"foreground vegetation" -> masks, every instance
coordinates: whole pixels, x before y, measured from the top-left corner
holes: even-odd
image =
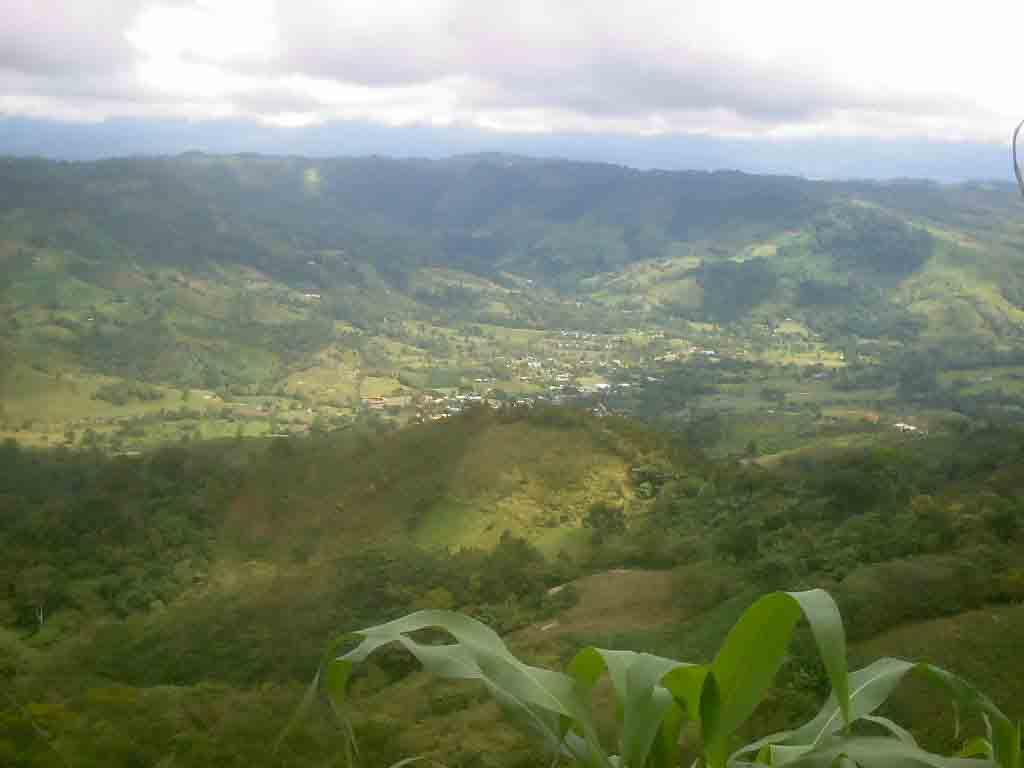
[[[892,658],[879,659],[863,669],[848,673],[845,634],[838,608],[826,591],[813,590],[793,593],[779,592],[760,598],[741,615],[710,664],[693,664],[643,653],[589,647],[576,654],[564,674],[525,664],[512,655],[496,633],[472,618],[453,612],[423,611],[355,633],[362,641],[344,655],[335,655],[345,639],[335,642],[314,680],[306,701],[321,698],[328,712],[341,720],[349,762],[356,760],[358,748],[348,717],[347,691],[355,666],[386,646],[397,644],[416,658],[428,673],[442,678],[479,681],[510,718],[557,761],[562,757],[577,766],[663,768],[686,764],[694,746],[680,742],[685,727],[697,738],[704,765],[710,768],[743,765],[788,765],[798,768],[852,764],[859,766],[928,765],[947,768],[990,766],[1018,768],[1022,758],[1022,722],[1014,722],[972,685],[939,667]],[[832,690],[818,714],[802,725],[737,746],[733,736],[760,705],[782,663],[800,617],[805,617]],[[906,675],[917,672],[942,689],[959,713],[981,715],[986,734],[967,737],[954,758],[925,751],[906,728],[876,713]],[[593,701],[595,686],[606,675],[612,684],[617,730],[613,754],[601,742]],[[439,629],[449,641],[414,638],[430,629]]]
[[[495,628],[518,656],[549,667],[565,663],[584,645],[709,662],[727,630],[764,590],[827,586],[850,621],[850,659],[861,666],[880,656],[914,654],[966,675],[1009,710],[1024,697],[1018,650],[1024,639],[1024,583],[1019,564],[1024,434],[980,424],[912,436],[886,430],[860,446],[808,449],[769,463],[707,457],[682,435],[659,432],[637,422],[561,408],[476,408],[446,421],[403,428],[357,427],[304,438],[180,442],[140,456],[108,456],[96,450],[38,450],[5,443],[1,473],[0,666],[6,692],[0,706],[0,753],[9,765],[150,765],[172,756],[176,765],[294,765],[345,760],[331,723],[305,719],[270,758],[273,736],[285,727],[329,636],[340,627],[353,630],[420,610],[459,610]],[[423,752],[452,765],[536,765],[545,758],[503,724],[500,713],[472,688],[424,679],[401,654],[381,651],[353,681],[354,727],[368,766]],[[742,735],[769,732],[811,716],[830,685],[807,637],[798,631],[795,647]],[[911,684],[886,704],[931,751],[953,750],[946,708]]]

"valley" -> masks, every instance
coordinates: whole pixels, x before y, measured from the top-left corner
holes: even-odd
[[[0,158],[0,678],[0,764],[16,766],[344,766],[338,732],[321,716],[306,716],[275,751],[330,638],[420,609],[459,609],[489,624],[531,663],[560,666],[587,644],[707,662],[734,621],[763,592],[824,586],[838,599],[857,663],[886,654],[934,659],[969,676],[1011,713],[1022,701],[1024,474],[1024,222],[1009,185],[810,181],[793,177],[658,171],[487,154],[435,160],[189,155],[79,163]],[[354,680],[355,728],[367,766],[420,754],[455,768],[547,766],[476,686],[431,681],[398,651],[384,653]],[[829,686],[803,632],[748,730],[761,733],[813,714]],[[951,717],[915,687],[889,705],[927,746],[956,750]]]
[[[605,401],[604,394],[691,370],[708,382],[682,414],[732,412],[763,418],[810,409],[842,424],[851,413],[898,424],[924,411],[993,408],[1012,418],[1020,390],[1013,376],[1024,315],[1017,306],[1020,255],[1004,189],[982,185],[827,183],[737,174],[644,174],[613,167],[490,156],[407,164],[378,159],[319,162],[317,187],[308,187],[303,160],[190,155],[172,159],[65,165],[5,160],[1,182],[25,192],[3,203],[0,353],[3,357],[1,433],[32,445],[102,445],[107,451],[139,451],[171,439],[305,433],[381,416],[397,424],[449,415],[478,397],[495,402],[575,399]],[[766,399],[728,382],[741,374],[712,374],[708,362],[750,366]],[[900,365],[910,359],[936,372],[913,382]],[[615,398],[626,414],[639,398]],[[784,409],[765,407],[781,390]],[[710,210],[699,194],[721,203]],[[885,252],[904,263],[878,261]]]

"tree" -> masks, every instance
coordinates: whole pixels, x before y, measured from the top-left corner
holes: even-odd
[[[40,630],[48,613],[60,596],[59,581],[59,572],[53,566],[46,564],[41,564],[22,571],[15,584],[16,598],[20,608],[31,610]]]
[[[584,521],[585,525],[593,530],[593,540],[595,545],[600,546],[610,536],[621,533],[626,530],[625,516],[622,507],[614,506],[603,500],[592,504],[589,508]]]
[[[749,560],[756,556],[759,550],[759,527],[753,520],[728,522],[714,535],[714,545],[716,550],[724,555],[730,556],[741,562]]]

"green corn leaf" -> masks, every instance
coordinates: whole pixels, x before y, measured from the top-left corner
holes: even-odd
[[[712,680],[716,683],[721,704],[720,720],[712,731],[709,723],[705,722],[705,731],[708,735],[719,734],[727,735],[735,731],[753,712],[781,666],[794,628],[800,617],[799,605],[783,593],[776,593],[760,599],[749,608],[731,630],[713,663],[706,687]]]
[[[851,721],[849,698],[849,683],[845,631],[838,607],[829,593],[821,589],[788,593],[789,597],[797,601],[809,625],[844,720],[847,724]]]
[[[985,719],[990,741],[993,745],[993,758],[1003,768],[1020,768],[1020,740],[1012,723],[991,701],[970,684],[953,674],[932,665],[915,663],[895,658],[883,658],[850,675],[850,717],[852,722],[863,719],[885,728],[910,746],[916,746],[911,735],[892,721],[871,714],[885,702],[902,680],[913,672],[917,672],[946,690],[953,700],[956,710],[977,711]],[[842,729],[842,720],[838,705],[833,694],[816,716],[796,730],[772,735],[759,740],[740,749],[730,758],[730,762],[740,763],[742,754],[756,754],[773,745],[819,747]]]
[[[916,667],[915,663],[893,658],[883,658],[849,675],[849,717],[851,722],[871,714],[885,702],[904,677]],[[786,745],[806,744],[813,746],[839,731],[844,724],[840,708],[833,692],[815,717],[789,735],[785,740]]]
[[[685,712],[676,701],[674,706],[670,707],[663,718],[654,742],[647,762],[648,768],[675,768],[679,765],[680,751],[680,740],[682,729],[687,720]]]
[[[976,737],[967,741],[961,749],[956,753],[956,757],[982,757],[991,758],[993,754],[992,744],[989,740],[983,737]]]
[[[770,765],[775,766],[782,766],[796,761],[811,751],[812,747],[804,745],[797,746],[777,745],[771,745],[768,750]]]
[[[485,686],[513,721],[529,731],[553,752],[584,768],[675,768],[679,755],[679,737],[687,718],[699,720],[707,767],[766,765],[793,768],[992,768],[1021,768],[1021,723],[1012,723],[985,695],[955,675],[934,666],[885,658],[847,675],[845,637],[838,609],[827,592],[815,590],[797,593],[774,593],[755,602],[733,627],[712,664],[701,667],[645,653],[585,648],[573,660],[565,674],[527,665],[515,658],[494,631],[470,617],[447,611],[423,611],[356,633],[360,641],[354,649],[341,655],[346,637],[330,646],[296,716],[279,739],[281,743],[298,717],[318,695],[339,716],[351,762],[355,742],[346,714],[346,697],[354,666],[385,645],[396,644],[406,649],[432,674],[449,679],[477,680]],[[728,756],[729,739],[758,706],[783,661],[800,616],[806,617],[832,684],[832,692],[816,716],[799,728],[764,737]],[[909,732],[891,720],[874,714],[903,679],[913,670],[945,689],[956,709],[979,712],[989,737],[969,741],[955,758],[922,751]],[[613,684],[620,727],[619,755],[606,755],[598,741],[590,707],[591,690],[605,674]],[[444,629],[455,642],[432,644],[417,641],[411,634],[426,628]],[[850,726],[860,720],[886,730],[887,737],[853,736]]]
[[[354,650],[331,661],[325,669],[340,669],[334,681],[327,675],[320,675],[321,685],[326,687],[330,699],[336,706],[343,702],[351,664],[363,661],[379,648],[394,643],[404,647],[432,674],[449,679],[475,679],[483,683],[514,722],[529,731],[551,750],[565,750],[582,765],[607,767],[609,762],[599,745],[589,708],[577,682],[569,676],[524,664],[514,657],[494,631],[472,618],[451,611],[421,611],[396,620],[357,632],[364,639]],[[428,645],[412,639],[408,634],[426,628],[444,629],[457,642],[441,645]],[[565,737],[569,727],[579,730],[582,740],[567,741]]]
[[[689,718],[700,721],[700,703],[703,686],[710,668],[706,665],[679,666],[663,677],[662,683],[671,693]]]
[[[323,654],[319,668],[295,712],[278,737],[273,748],[273,753],[277,753],[283,743],[293,731],[300,721],[307,713],[319,696],[323,697],[327,695],[323,684],[328,666],[335,662],[341,649],[350,644],[359,636],[351,634],[344,634],[332,641]],[[341,702],[327,700],[331,709],[337,715]]]
[[[709,766],[715,767],[725,765],[727,731],[725,732],[722,723],[722,716],[723,704],[720,684],[712,668],[706,675],[701,693],[699,708],[702,734],[704,743],[705,759]]]
[[[810,751],[797,760],[786,764],[791,768],[831,768],[836,764],[849,760],[861,768],[991,768],[991,761],[965,758],[952,758],[928,752],[918,747],[910,745],[899,739],[880,737],[853,737],[842,739],[831,739],[826,745]]]
[[[673,696],[660,682],[673,669],[689,665],[649,654],[638,654],[627,671],[626,704],[623,722],[623,746],[622,755],[626,764],[632,768],[642,768],[649,763],[649,757],[660,731],[665,747],[668,741],[676,740],[683,721],[683,712]]]
[[[403,759],[391,764],[388,768],[404,768],[409,765],[425,761],[437,768],[448,768],[444,764],[422,755],[405,758]]]
[[[910,732],[890,719],[882,716],[872,715],[865,715],[861,718],[865,721],[870,722],[883,728],[897,738],[909,745],[913,746],[917,746],[917,741]]]
[[[1019,726],[1015,726],[991,700],[972,685],[952,673],[929,664],[919,664],[916,668],[928,679],[944,688],[963,709],[980,713],[986,720],[987,726],[991,732],[989,739],[993,747],[993,758],[997,764],[1003,768],[1021,768],[1021,736]]]
[[[676,742],[684,720],[684,712],[671,691],[662,685],[662,680],[674,671],[689,669],[692,665],[649,654],[593,648],[587,648],[577,653],[567,671],[588,690],[606,673],[610,678],[616,698],[616,710],[622,727],[620,748],[623,765],[633,768],[661,766],[672,752],[671,745]],[[652,761],[652,754],[657,745],[659,756]]]
[[[758,600],[745,612],[731,630],[711,667],[717,685],[721,705],[719,714],[720,720],[712,731],[704,722],[703,729],[706,749],[717,756],[715,763],[709,758],[712,768],[717,768],[724,763],[727,752],[727,740],[749,717],[762,699],[783,661],[797,623],[802,615],[807,618],[833,687],[833,693],[844,724],[849,721],[849,693],[847,672],[845,635],[838,609],[831,597],[821,589],[795,593],[773,593]]]

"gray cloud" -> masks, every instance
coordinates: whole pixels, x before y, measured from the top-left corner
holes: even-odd
[[[633,0],[629,8],[611,0],[579,2],[454,0],[277,0],[266,17],[274,34],[265,40],[251,25],[265,0],[104,0],[94,3],[51,0],[0,0],[0,109],[7,113],[98,118],[137,115],[233,116],[272,120],[291,113],[312,121],[352,117],[389,122],[442,122],[514,129],[526,121],[531,129],[607,131],[656,130],[712,133],[841,132],[872,134],[981,135],[996,111],[997,86],[980,95],[965,65],[933,74],[923,63],[939,66],[949,57],[946,37],[959,33],[958,18],[932,13],[934,40],[920,35],[911,15],[894,8],[871,41],[855,37],[875,30],[863,19],[883,0],[865,0],[871,7],[830,11],[809,0],[793,0],[757,17],[754,4],[731,0]],[[150,25],[145,40],[127,33],[157,7],[192,10],[192,25]],[[985,73],[984,47],[963,60]],[[853,45],[845,45],[844,30],[855,24]],[[250,48],[233,46],[252,34]],[[963,82],[949,83],[951,71]]]
[[[683,35],[683,44],[674,46],[603,22],[595,27],[593,18],[612,19],[624,13],[621,4],[603,1],[556,5],[524,1],[516,3],[451,2],[417,24],[405,19],[385,19],[367,29],[325,9],[331,3],[321,3],[318,25],[302,10],[289,6],[278,9],[285,54],[277,64],[290,72],[375,87],[413,85],[468,75],[474,84],[460,92],[462,102],[473,107],[566,109],[595,117],[623,117],[682,111],[725,110],[759,124],[804,120],[836,110],[864,110],[891,113],[961,114],[971,106],[968,100],[859,87],[812,68],[754,60],[734,51],[689,47],[685,40],[699,40],[699,34]],[[670,4],[665,4],[665,25],[682,27],[694,22],[697,7],[715,5],[712,0],[682,4],[681,16],[673,18]],[[539,23],[529,15],[547,4],[561,9]]]
[[[58,2],[54,0],[1,0],[0,9],[0,68],[26,74],[61,76],[77,76],[87,73],[109,73],[129,67],[135,54],[124,37],[125,30],[144,4],[144,0],[101,0],[97,2]]]

